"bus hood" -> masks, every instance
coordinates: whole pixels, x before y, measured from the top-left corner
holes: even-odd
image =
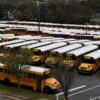
[[[89,71],[90,69],[90,72],[93,68],[94,67],[96,66],[94,64],[82,63],[79,67],[80,70],[88,70]]]
[[[60,89],[61,87],[60,83],[54,78],[49,78],[45,80],[46,85],[50,86],[52,89]]]
[[[41,58],[41,56],[36,56],[36,55],[32,57],[32,60],[35,61],[39,61]]]
[[[53,65],[57,63],[57,59],[56,59],[52,57],[48,57],[45,63],[48,65]]]

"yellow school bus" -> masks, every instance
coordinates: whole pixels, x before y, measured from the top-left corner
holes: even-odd
[[[97,50],[95,51],[83,56],[83,59],[81,64],[78,69],[79,72],[84,73],[92,73],[96,71],[100,68],[100,50]]]
[[[38,62],[38,64],[41,63],[45,63],[46,60],[48,55],[49,55],[51,49],[52,50],[66,45],[68,44],[65,42],[59,42],[61,43],[57,42],[59,43],[54,43],[44,46],[33,49],[34,56],[32,57],[33,59],[33,63],[37,64]]]
[[[95,50],[98,49],[98,46],[94,45],[86,45],[86,46],[79,48],[69,52],[67,52],[67,56],[72,59],[70,61],[73,65],[73,67],[77,67],[78,68],[81,63],[81,60],[82,56]]]
[[[58,58],[62,58],[64,61],[65,62],[67,63],[68,59],[67,58],[67,52],[71,51],[72,50],[76,49],[80,47],[82,47],[82,45],[80,44],[72,44],[65,46],[55,49],[54,49],[50,52],[50,56],[48,56],[45,62],[46,66],[50,67],[54,67],[57,62],[58,62]]]
[[[20,79],[20,84],[26,86],[34,88],[32,89],[36,91],[47,92],[45,93],[52,92],[56,92],[61,87],[58,81],[52,76],[51,71],[50,69],[45,68],[41,67],[37,67],[28,65],[25,65],[22,69],[21,71],[23,74]],[[18,84],[18,80],[16,76],[12,71],[7,69],[8,68],[3,66],[5,65],[0,63],[0,80],[8,84],[12,83],[17,84]],[[25,69],[25,66],[27,66],[27,69]]]

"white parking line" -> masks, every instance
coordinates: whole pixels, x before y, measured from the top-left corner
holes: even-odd
[[[93,89],[100,87],[100,85],[96,85],[98,86],[95,86],[91,88],[86,89],[82,91],[81,91],[68,95],[68,97],[74,96],[78,94],[80,94],[84,92],[86,92]]]
[[[69,92],[71,92],[82,88],[86,87],[86,85],[82,85],[82,86],[77,87],[69,90]]]
[[[93,100],[100,99],[100,96],[94,98],[90,98],[90,100]]]

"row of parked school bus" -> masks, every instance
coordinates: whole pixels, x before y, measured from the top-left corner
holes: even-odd
[[[53,39],[50,37],[43,39],[40,43],[40,40],[39,39],[27,40],[20,39],[8,41],[6,42],[1,42],[0,45],[1,57],[6,56],[12,56],[13,54],[17,54],[19,48],[27,48],[32,50],[34,55],[33,54],[32,60],[33,58],[33,64],[39,64],[43,63],[48,67],[50,68],[55,66],[58,61],[57,57],[58,58],[61,58],[65,63],[69,60],[70,63],[73,64],[74,67],[77,67],[80,72],[84,73],[88,73],[95,72],[100,66],[100,41],[81,40],[70,39],[66,39],[66,42],[65,39],[57,39],[56,41],[56,38]],[[32,87],[35,90],[43,92],[43,91],[46,92],[55,91],[61,88],[61,87],[58,81],[49,74],[51,74],[51,70],[47,68],[43,68],[29,65],[29,70],[24,70],[26,69],[21,70],[25,73],[25,76],[23,76],[20,83],[23,85]],[[4,81],[7,83],[11,82],[14,83],[18,83],[17,80],[16,76],[9,70],[5,68],[3,64],[0,64],[0,80]],[[72,59],[67,59],[68,57]]]
[[[92,62],[91,60],[96,60],[94,57],[94,55],[98,56],[97,55],[99,55],[100,56],[99,52],[98,54],[93,54],[92,56],[90,53],[90,59],[84,54],[87,54],[92,52],[98,49],[99,51],[100,47],[100,41],[81,40],[69,39],[62,39],[60,38],[56,40],[56,38],[53,38],[52,40],[51,36],[49,40],[49,38],[42,40],[42,42],[40,42],[37,40],[26,40],[28,41],[22,40],[14,40],[6,42],[2,42],[0,43],[1,49],[0,47],[1,52],[0,54],[2,57],[4,53],[4,55],[10,55],[8,56],[15,54],[17,54],[19,48],[27,48],[32,50],[34,54],[32,58],[34,64],[39,63],[37,64],[41,63],[45,63],[46,65],[51,67],[55,65],[56,64],[58,59],[56,58],[60,58],[63,59],[66,63],[67,58],[70,58],[70,62],[74,64],[72,65],[79,68],[80,71],[80,67],[79,67],[83,60],[84,61],[88,61],[90,60]],[[94,69],[90,69],[92,70],[90,71],[96,71],[94,70],[96,68],[94,67],[93,67]],[[98,58],[97,58],[97,61],[99,61]]]
[[[21,28],[22,29],[16,28],[12,28],[14,29],[5,30],[4,33],[6,34],[10,34],[10,33],[18,35],[20,35],[24,34],[22,35],[26,34],[37,35],[48,36],[61,37],[66,38],[70,38],[83,39],[87,39],[96,40],[100,40],[100,36],[96,34],[92,35],[93,34],[87,34],[89,33],[83,34],[84,33],[80,34],[82,33],[78,34],[65,34],[67,33],[63,34],[59,32],[57,33],[56,31],[56,35],[54,32],[49,33],[51,32],[47,33],[49,32],[41,32],[43,31],[39,32],[34,30],[29,30],[31,31]]]

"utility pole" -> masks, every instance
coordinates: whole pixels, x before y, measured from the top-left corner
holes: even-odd
[[[40,34],[40,1],[38,0],[36,1],[38,12],[38,31]]]
[[[86,23],[86,34],[88,34],[88,31],[87,33],[88,29],[88,23]]]

